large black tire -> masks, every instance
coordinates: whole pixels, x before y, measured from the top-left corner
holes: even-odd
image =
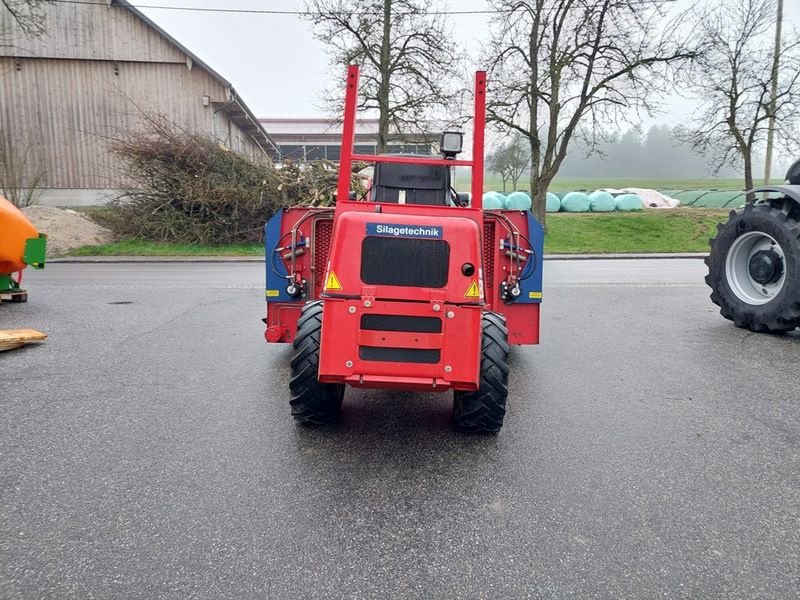
[[[335,422],[339,419],[345,388],[345,384],[325,384],[318,381],[320,338],[322,323],[322,301],[315,301],[305,305],[298,320],[297,331],[293,346],[293,354],[291,360],[290,399],[291,413],[297,421],[304,424],[319,425]]]
[[[482,331],[481,360],[479,390],[472,392],[455,391],[454,396],[453,414],[455,426],[461,430],[482,433],[496,433],[502,428],[505,414],[508,391],[508,376],[509,372],[508,357],[509,353],[508,334],[504,318],[497,313],[485,312],[482,318]]]
[[[720,307],[720,314],[741,327],[757,332],[779,333],[793,330],[800,325],[800,207],[787,197],[758,204],[748,203],[742,211],[731,211],[728,222],[718,225],[718,236],[710,241],[711,251],[705,262],[709,269],[705,281],[712,289],[711,300]]]

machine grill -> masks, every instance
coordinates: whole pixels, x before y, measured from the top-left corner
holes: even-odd
[[[324,284],[325,270],[328,262],[332,240],[333,226],[333,218],[316,218],[313,223],[312,238],[313,250],[311,254],[314,261],[311,267],[313,270],[313,288],[309,297],[317,297],[322,290]]]
[[[442,288],[447,284],[449,267],[450,247],[448,241],[435,239],[399,238],[388,237],[366,236],[362,242],[361,265],[361,280],[368,285],[385,285],[430,288]]]
[[[494,289],[494,278],[495,256],[496,252],[495,243],[495,236],[496,220],[492,218],[485,218],[484,223],[483,254],[483,266],[486,289],[490,290]]]

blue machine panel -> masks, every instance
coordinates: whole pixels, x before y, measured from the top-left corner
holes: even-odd
[[[267,302],[287,302],[300,301],[301,299],[290,296],[286,291],[288,283],[288,272],[281,257],[281,252],[275,250],[281,248],[281,233],[284,211],[280,210],[273,215],[265,225],[265,251],[266,283],[265,296]]]
[[[534,254],[526,264],[521,275],[520,286],[522,293],[516,303],[540,303],[542,300],[542,281],[543,259],[544,233],[543,229],[540,223],[535,219],[531,213],[526,211],[528,223],[528,237]]]

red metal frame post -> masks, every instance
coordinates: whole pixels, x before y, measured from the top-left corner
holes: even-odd
[[[474,111],[473,149],[472,164],[472,198],[471,207],[479,209],[483,209],[482,203],[484,172],[484,142],[486,117],[485,115],[486,71],[478,71],[475,78]]]
[[[469,166],[472,170],[472,199],[471,208],[479,210],[483,209],[482,202],[484,171],[484,147],[486,115],[485,117],[486,71],[476,71],[475,85],[473,125],[474,123],[472,161],[448,160],[438,158],[364,155],[354,153],[355,127],[357,108],[359,70],[357,65],[349,65],[347,73],[343,128],[337,194],[337,202],[345,202],[349,200],[352,164],[353,159],[373,162],[398,163],[455,166]]]
[[[357,65],[349,65],[347,73],[343,130],[339,166],[339,175],[337,193],[337,203],[349,201],[349,195],[351,182],[352,158],[354,143],[355,125],[357,106],[359,73]]]

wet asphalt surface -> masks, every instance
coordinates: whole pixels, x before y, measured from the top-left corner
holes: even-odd
[[[796,598],[800,592],[800,334],[769,336],[741,331],[720,317],[709,300],[701,260],[592,261],[547,262],[542,345],[513,350],[510,403],[505,429],[496,437],[461,436],[450,427],[450,396],[347,390],[343,425],[324,429],[299,428],[289,417],[287,398],[289,348],[263,343],[263,273],[261,264],[174,265],[52,265],[27,275],[30,303],[0,305],[0,328],[34,327],[50,334],[44,345],[0,353],[0,598]]]

